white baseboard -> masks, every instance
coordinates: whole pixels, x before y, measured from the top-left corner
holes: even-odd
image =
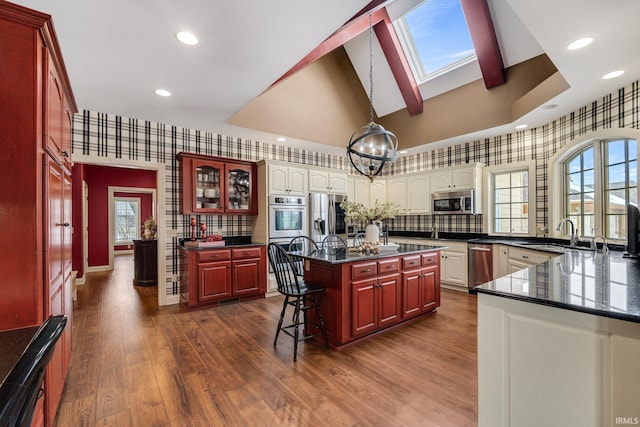
[[[109,265],[105,265],[103,266],[95,266],[87,267],[86,273],[94,272],[99,272],[108,271],[112,270]]]

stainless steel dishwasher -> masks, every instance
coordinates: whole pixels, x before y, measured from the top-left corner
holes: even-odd
[[[492,244],[486,244],[470,243],[468,246],[468,286],[470,290],[476,286],[493,280]]]

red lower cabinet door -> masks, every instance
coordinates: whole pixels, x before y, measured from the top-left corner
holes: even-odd
[[[224,299],[232,296],[231,273],[231,263],[230,261],[215,263],[202,263],[198,265],[198,269],[199,293],[198,298],[200,302]]]

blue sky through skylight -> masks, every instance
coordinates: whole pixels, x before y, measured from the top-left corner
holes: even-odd
[[[405,20],[412,37],[426,74],[431,74],[475,54],[473,45],[459,0],[427,0],[405,16]]]

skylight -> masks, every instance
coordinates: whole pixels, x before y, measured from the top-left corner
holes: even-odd
[[[412,67],[416,80],[420,83],[476,60],[476,55],[461,5],[459,0],[426,0],[394,23]]]

